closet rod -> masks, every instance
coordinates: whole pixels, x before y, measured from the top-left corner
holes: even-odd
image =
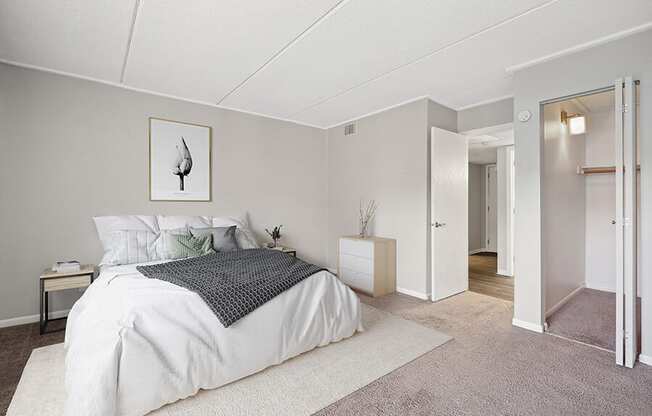
[[[577,174],[582,175],[596,174],[615,173],[616,169],[615,166],[603,166],[587,167],[583,167],[577,166]],[[640,165],[637,165],[637,171],[640,171]]]

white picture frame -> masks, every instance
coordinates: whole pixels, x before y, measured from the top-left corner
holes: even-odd
[[[209,126],[180,122],[158,118],[149,117],[149,201],[185,201],[208,202],[212,200],[212,188],[211,184],[212,176],[212,130]]]

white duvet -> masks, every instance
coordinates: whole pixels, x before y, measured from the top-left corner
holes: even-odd
[[[143,415],[164,405],[195,394],[201,389],[216,388],[315,348],[349,337],[361,329],[361,310],[358,297],[332,274],[324,271],[315,274],[271,300],[228,328],[224,327],[200,297],[191,291],[160,280],[146,278],[136,270],[136,264],[106,268],[70,311],[66,333],[66,391],[65,416]]]

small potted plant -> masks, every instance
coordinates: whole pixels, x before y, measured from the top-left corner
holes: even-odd
[[[277,247],[277,242],[281,237],[280,229],[282,228],[282,225],[278,225],[280,226],[275,226],[270,232],[270,230],[266,228],[265,230],[268,235],[272,238],[273,242],[273,243],[269,246],[273,248]]]

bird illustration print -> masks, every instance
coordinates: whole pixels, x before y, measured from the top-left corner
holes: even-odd
[[[176,145],[178,155],[176,159],[172,170],[172,174],[179,176],[180,185],[180,191],[184,191],[184,178],[189,175],[192,167],[192,158],[190,152],[186,143],[183,137],[180,138],[180,143]]]

